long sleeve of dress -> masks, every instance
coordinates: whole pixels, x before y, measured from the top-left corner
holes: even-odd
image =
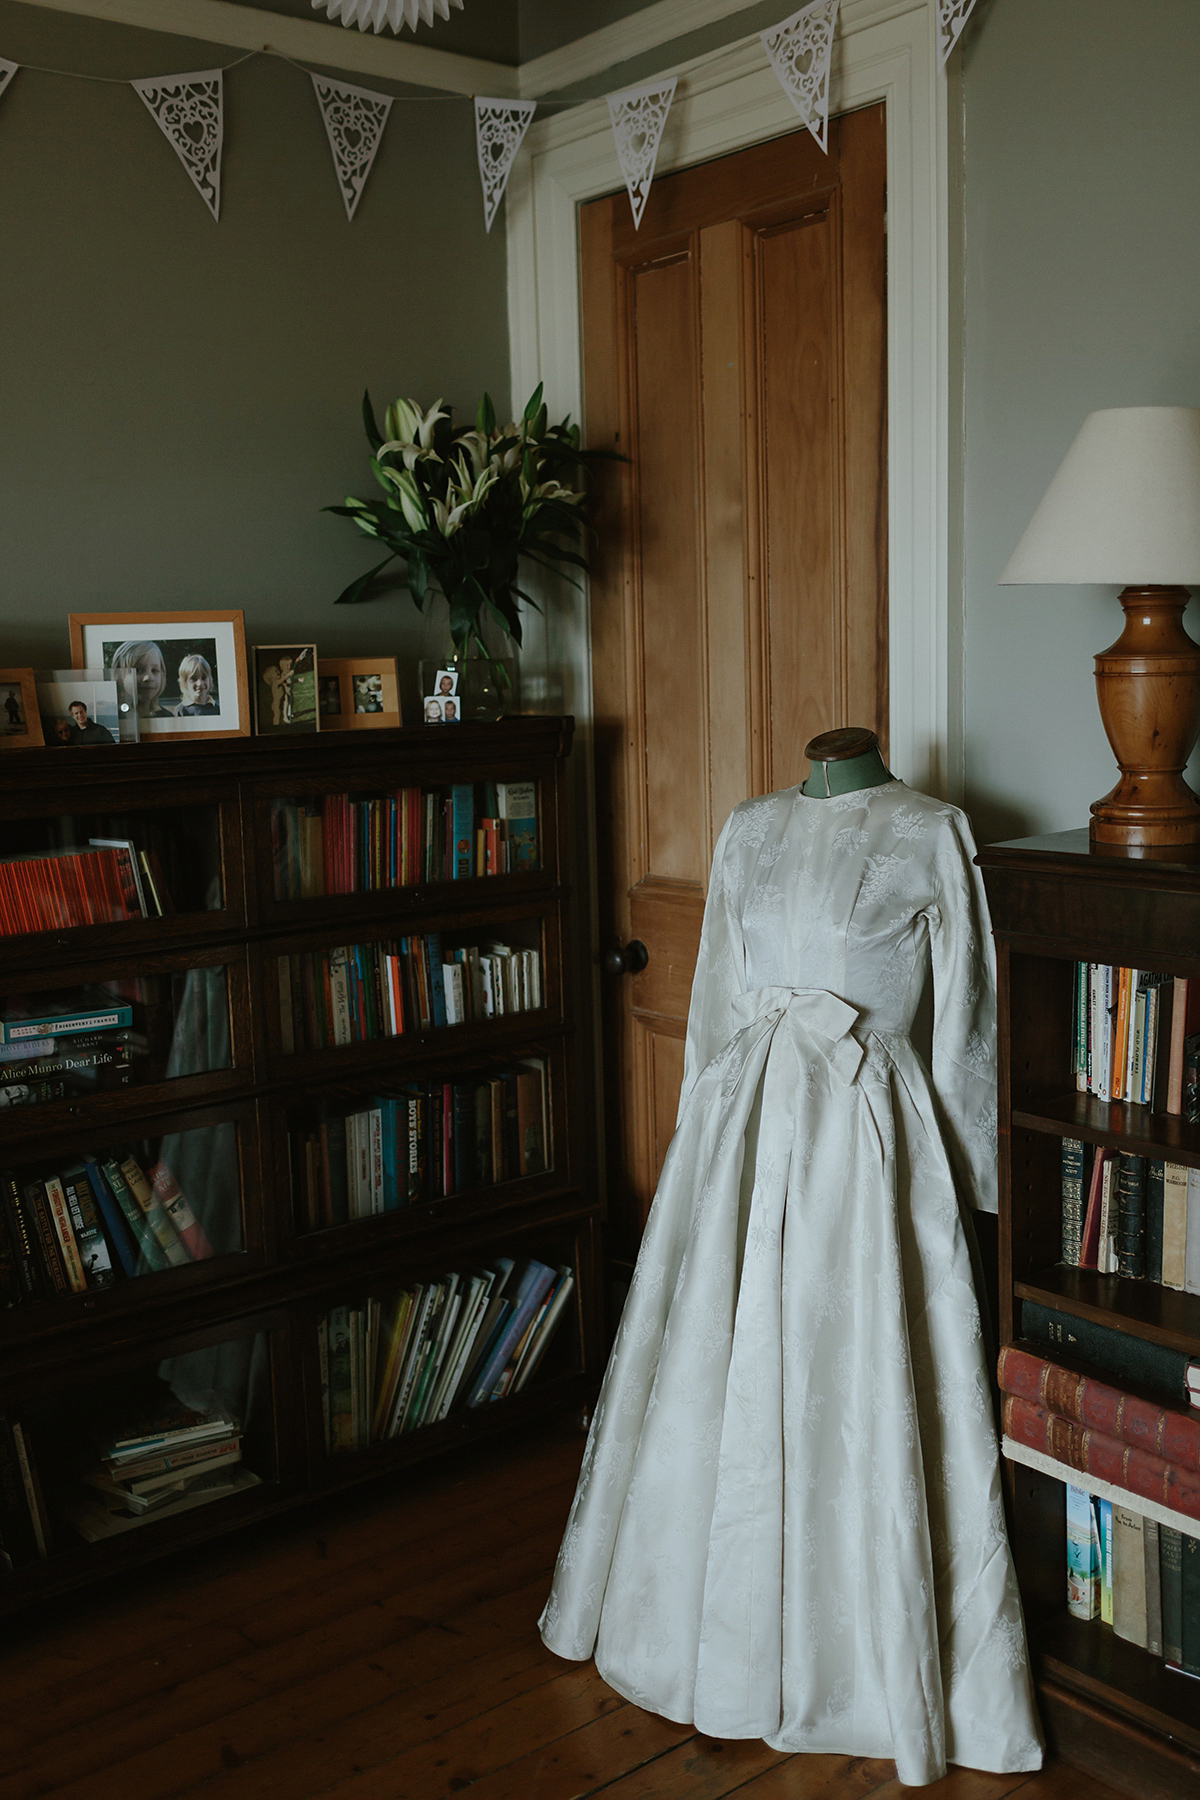
[[[986,898],[980,874],[973,862],[975,847],[964,815],[952,809],[945,816],[934,867],[936,902],[929,915],[934,992],[933,1085],[942,1116],[947,1144],[964,1199],[976,1210],[996,1212],[998,1204],[997,1161],[997,1079],[995,958]]]
[[[680,1111],[699,1073],[733,1034],[733,999],[745,989],[745,961],[741,924],[734,903],[738,889],[736,881],[730,879],[729,860],[736,846],[738,811],[734,812],[723,828],[715,849],[689,1008]]]

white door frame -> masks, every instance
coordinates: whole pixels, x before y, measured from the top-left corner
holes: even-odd
[[[831,110],[839,113],[884,100],[887,118],[889,611],[891,764],[896,772],[915,787],[958,799],[962,780],[961,588],[950,594],[949,441],[950,339],[947,82],[936,67],[934,0],[845,0],[839,17],[831,80]],[[506,208],[511,372],[514,408],[543,380],[552,415],[582,413],[578,205],[622,185],[605,102],[598,99],[533,124],[510,178]],[[796,129],[795,114],[755,35],[674,68],[679,85],[658,156],[662,175]],[[530,649],[567,675],[566,699],[580,723],[588,757],[592,705],[589,619],[585,593],[575,602],[557,595]]]

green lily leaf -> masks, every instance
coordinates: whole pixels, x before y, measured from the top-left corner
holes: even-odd
[[[495,429],[495,408],[490,396],[485,391],[478,409],[476,419],[476,429],[489,437]]]
[[[384,440],[376,422],[368,390],[364,390],[362,405],[364,427],[367,438],[373,450],[377,450]]]
[[[368,592],[382,570],[395,560],[394,555],[390,555],[380,563],[351,582],[336,599],[335,604],[352,604],[376,597],[388,587],[398,585],[396,581],[380,584],[375,593]]]
[[[536,418],[542,404],[544,384],[540,382],[526,404],[523,415],[523,422],[529,424]]]

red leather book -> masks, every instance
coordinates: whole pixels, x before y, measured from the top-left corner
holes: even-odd
[[[1079,1472],[1090,1475],[1141,1498],[1150,1499],[1200,1521],[1200,1473],[1173,1464],[1067,1418],[1060,1417],[1032,1401],[1006,1394],[1003,1403],[1003,1430],[1009,1438],[1045,1454]]]
[[[1000,1352],[997,1375],[1002,1392],[1034,1402],[1049,1412],[1074,1421],[1147,1452],[1181,1468],[1200,1471],[1200,1416],[1158,1407],[1156,1402],[1140,1399],[1104,1382],[1082,1375],[1016,1345],[1006,1345]]]

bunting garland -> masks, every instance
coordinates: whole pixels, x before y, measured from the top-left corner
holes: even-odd
[[[975,0],[937,0],[937,30],[939,61],[939,69],[944,69],[949,56],[957,41],[975,4]]]
[[[477,158],[484,199],[485,230],[489,233],[514,161],[537,106],[537,102],[475,96],[474,106]]]
[[[651,186],[661,139],[676,87],[676,77],[667,81],[652,83],[606,96],[618,159],[630,197],[635,229],[639,228]]]
[[[812,0],[808,4],[774,27],[759,34],[764,48],[786,93],[821,150],[827,152],[829,97],[829,77],[834,33],[840,0]]]
[[[223,67],[132,81],[53,68],[39,72],[132,86],[176,153],[215,221],[220,218],[223,135]],[[258,55],[276,56],[309,75],[324,125],[348,222],[353,220],[370,174],[396,97],[320,75],[266,45],[224,65],[229,69]],[[760,35],[763,48],[786,94],[822,151],[827,149],[832,54],[841,0],[812,0]],[[635,228],[640,228],[677,82],[674,76],[606,95],[617,158],[629,195]],[[486,230],[490,232],[516,158],[538,106],[536,101],[475,95],[472,103]],[[400,28],[447,17],[463,0],[310,0],[313,7],[360,29]],[[935,33],[939,64],[943,70],[977,0],[935,0]],[[2,97],[21,65],[0,56],[0,93]],[[575,102],[541,102],[556,109]],[[459,97],[439,94],[427,96],[440,101]]]
[[[393,97],[313,74],[311,78],[330,144],[336,174],[348,221],[352,220],[373,164],[393,102]]]
[[[219,69],[133,81],[132,85],[183,164],[215,221],[219,220],[221,155],[223,142],[223,72]]]

